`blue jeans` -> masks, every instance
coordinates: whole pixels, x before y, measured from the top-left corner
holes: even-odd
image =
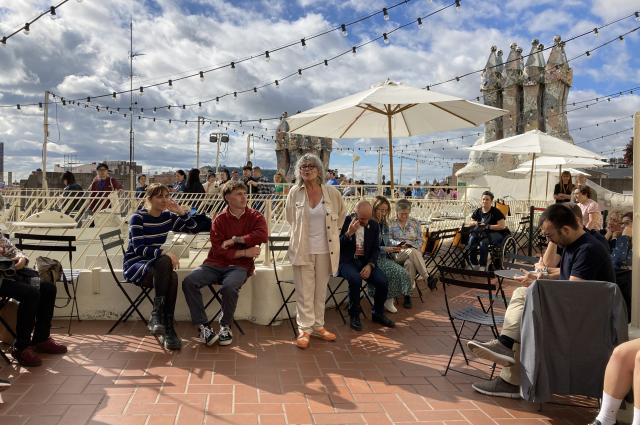
[[[506,236],[502,233],[493,231],[486,231],[488,232],[476,233],[472,233],[469,239],[468,248],[469,246],[469,259],[472,265],[478,265],[478,250],[480,255],[479,263],[482,267],[487,265],[488,250],[490,246],[500,246]]]
[[[367,264],[359,260],[355,259],[347,263],[341,263],[339,266],[338,275],[346,279],[349,285],[349,314],[354,317],[360,313],[360,290],[363,280],[360,276],[360,271]],[[376,266],[372,271],[370,276],[367,280],[368,285],[372,285],[375,290],[374,299],[373,314],[380,316],[384,314],[384,302],[386,301],[388,292],[388,282],[386,277],[382,271]]]

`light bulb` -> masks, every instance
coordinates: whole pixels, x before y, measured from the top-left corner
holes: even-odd
[[[596,37],[600,36],[599,35],[599,31],[597,27],[593,29],[593,31]]]
[[[301,79],[302,75],[302,69],[298,69],[298,75]]]
[[[140,86],[139,90],[139,94],[141,97],[144,93],[144,88],[141,86]]]
[[[265,59],[267,62],[270,61],[270,54],[268,50],[266,51],[265,52]]]
[[[383,40],[385,44],[389,44],[390,42],[389,37],[388,39],[387,33],[384,33],[383,36]]]
[[[29,23],[25,23],[24,27],[24,31],[25,35],[29,35],[30,33],[30,25]]]
[[[424,28],[423,27],[422,18],[418,17],[417,20],[419,30],[420,29]]]
[[[346,37],[348,34],[348,30],[347,32],[346,26],[345,24],[341,24],[341,32],[344,37]]]
[[[387,9],[387,8],[383,8],[383,18],[386,22],[387,21],[390,19]]]
[[[199,77],[201,82],[204,82],[204,72],[202,71],[199,72]]]
[[[353,46],[352,49],[352,53],[355,57],[357,50],[356,46]]]
[[[302,48],[306,50],[307,46],[306,44],[306,40],[303,38],[302,37],[301,42]]]
[[[56,13],[56,7],[54,6],[50,6],[50,19],[52,20],[56,20],[58,17]]]

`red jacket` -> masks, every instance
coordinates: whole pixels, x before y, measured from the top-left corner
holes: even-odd
[[[227,206],[220,214],[215,217],[213,221],[210,235],[211,245],[207,258],[204,263],[218,267],[238,266],[247,269],[247,275],[253,274],[254,270],[254,259],[249,257],[234,258],[236,251],[252,247],[268,241],[268,233],[266,221],[263,215],[257,211],[247,207],[241,217],[237,218],[230,213]],[[243,237],[245,242],[244,244],[236,244],[226,249],[221,246],[224,241],[229,239],[234,236]]]

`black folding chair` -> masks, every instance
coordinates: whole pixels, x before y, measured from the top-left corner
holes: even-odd
[[[208,323],[209,327],[222,313],[222,300],[219,294],[219,292],[215,287],[217,283],[209,284],[208,287],[212,293],[211,299],[207,302],[205,306],[205,310],[215,301],[217,301],[220,307],[213,317]],[[245,335],[245,333],[241,327],[235,319],[233,319],[233,323],[242,335]]]
[[[496,298],[494,294],[502,292],[501,283],[497,286],[491,281],[496,277],[492,271],[478,271],[440,266],[439,272],[444,291],[446,308],[456,339],[444,375],[450,370],[471,376],[486,379],[485,377],[452,368],[451,364],[457,348],[460,348],[466,364],[470,364],[461,340],[473,340],[482,326],[489,327],[494,337],[498,337],[499,333],[498,326],[504,322],[504,316],[495,314],[494,310]],[[484,305],[481,299],[477,295],[473,297],[479,301],[479,306],[457,303],[461,307],[454,307],[446,288],[450,286],[455,286],[470,289],[476,289],[487,293],[488,305]],[[470,338],[463,337],[463,330],[467,323],[478,325]],[[495,362],[491,368],[491,375],[488,379],[492,379],[495,371]],[[456,321],[461,323],[460,327],[456,326]]]
[[[135,284],[119,278],[114,269],[111,258],[115,255],[125,255],[124,244],[120,230],[114,230],[109,232],[104,233],[99,236],[101,241],[106,260],[114,280],[131,305],[127,308],[109,330],[108,333],[110,333],[121,323],[129,319],[135,311],[146,326],[147,321],[138,308],[146,298],[153,307],[153,302],[149,295],[153,288]],[[139,290],[138,295],[133,300],[124,287],[125,284],[129,284]]]
[[[0,326],[6,329],[10,336],[15,340],[16,336],[15,330],[11,327],[9,323],[0,315]],[[6,297],[0,297],[0,311],[2,311],[10,301],[10,298]],[[11,363],[11,361],[1,348],[0,351],[0,357],[6,361],[7,363]]]
[[[73,269],[73,254],[76,250],[75,243],[76,237],[72,235],[49,235],[26,233],[15,233],[14,236],[17,241],[15,245],[17,249],[44,252],[67,252],[70,269],[64,269],[61,277],[59,281],[63,283],[67,298],[56,297],[58,300],[63,299],[67,302],[62,305],[55,305],[59,308],[63,308],[71,304],[71,313],[67,316],[58,316],[58,318],[69,318],[68,329],[68,334],[71,335],[71,325],[73,317],[80,321],[77,299],[77,288],[79,271]]]
[[[282,300],[282,304],[268,324],[269,326],[273,324],[284,308],[286,310],[287,316],[289,321],[295,338],[298,336],[298,332],[294,323],[295,317],[291,315],[291,311],[289,309],[289,304],[295,301],[290,301],[295,291],[294,281],[290,280],[285,280],[280,278],[277,268],[278,264],[276,253],[288,252],[290,236],[269,236],[269,248],[273,264],[275,278]],[[292,286],[288,296],[285,296],[284,284]],[[337,307],[339,310],[340,305]]]
[[[367,282],[363,279],[360,289],[360,302],[364,297],[372,308],[374,304],[367,292]],[[338,309],[339,311],[341,307],[347,300],[349,296],[347,290],[347,295],[345,295],[339,303],[338,305]],[[361,308],[361,311],[362,315],[366,318],[367,316],[365,312]],[[347,279],[343,279],[343,281],[346,281],[348,286],[348,281],[345,280]],[[346,325],[346,322],[343,316],[343,320]]]
[[[341,310],[340,305],[337,300],[336,297],[337,294],[343,293],[346,291],[340,291],[341,287],[347,282],[345,278],[339,277],[340,280],[336,286],[332,289],[331,286],[328,286],[328,291],[329,293],[326,299],[325,304],[326,304],[331,300],[333,301],[334,305],[344,324],[346,324],[346,320]]]

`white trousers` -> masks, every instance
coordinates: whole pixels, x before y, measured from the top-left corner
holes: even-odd
[[[330,253],[325,254],[310,254],[311,264],[300,266],[293,266],[293,273],[295,285],[295,296],[297,312],[297,322],[299,331],[309,333],[314,329],[324,327],[325,305],[328,285],[331,274],[331,270]]]

